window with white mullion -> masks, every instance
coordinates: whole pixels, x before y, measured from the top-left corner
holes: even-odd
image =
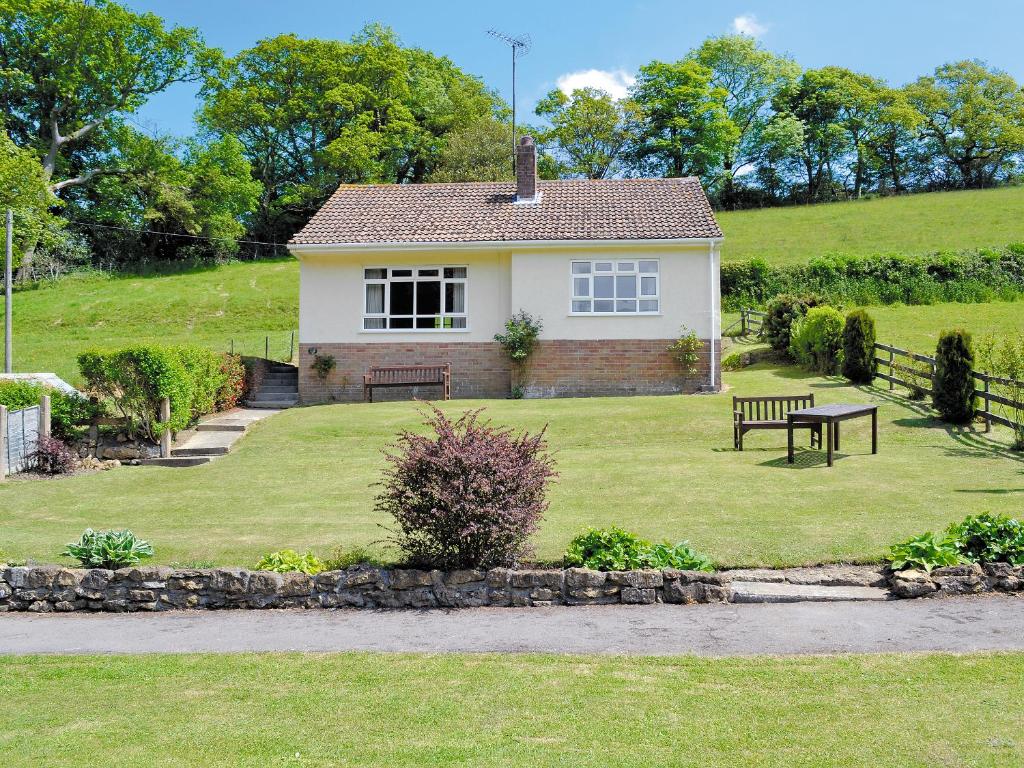
[[[467,328],[466,299],[467,267],[444,266],[440,267],[399,267],[393,268],[377,267],[364,269],[364,297],[363,330],[421,331],[460,330]]]
[[[660,266],[658,260],[611,260],[573,261],[571,266],[572,292],[571,313],[576,314],[644,314],[657,313],[660,308]]]

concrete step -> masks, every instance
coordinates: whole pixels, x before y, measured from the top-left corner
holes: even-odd
[[[199,432],[246,432],[246,424],[214,423],[200,423],[194,428]]]
[[[285,400],[249,400],[246,404],[247,408],[260,409],[283,409],[293,407],[298,405],[298,397]]]
[[[230,449],[226,446],[207,446],[201,447],[173,448],[171,451],[172,457],[197,457],[204,456],[209,457],[226,455]]]
[[[139,461],[140,465],[145,466],[178,467],[191,467],[206,464],[211,461],[211,457],[207,456],[189,456],[185,457],[155,458],[143,459]]]
[[[280,378],[264,378],[260,383],[259,387],[268,386],[288,386],[297,387],[298,383],[297,377],[282,377]]]
[[[258,391],[251,399],[253,401],[275,401],[288,400],[293,398],[297,399],[298,395],[297,390],[293,389],[286,391],[277,391],[265,392],[262,390]]]
[[[298,387],[294,384],[284,384],[262,385],[258,390],[259,393],[298,393]]]
[[[270,366],[269,371],[272,373],[290,373],[297,374],[298,370],[296,366],[281,364],[277,364]]]
[[[848,586],[828,586],[782,583],[732,581],[732,601],[738,603],[782,603],[812,601],[817,602],[846,601],[875,601],[892,599],[891,593],[886,589],[878,587]]]

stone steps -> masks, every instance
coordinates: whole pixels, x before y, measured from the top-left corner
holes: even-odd
[[[293,366],[282,364],[272,364],[263,378],[257,391],[252,394],[246,404],[248,408],[261,409],[273,409],[278,410],[298,406],[298,369]]]
[[[781,582],[753,581],[749,582],[733,581],[731,585],[731,601],[737,603],[781,603],[804,602],[877,601],[894,599],[889,590],[881,587],[857,586],[827,586],[812,584],[796,584]]]
[[[139,466],[145,466],[176,467],[193,467],[209,463],[213,458],[209,456],[173,456],[168,458],[157,458],[143,459],[139,460]]]

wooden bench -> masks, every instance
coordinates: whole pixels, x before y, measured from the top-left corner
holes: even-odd
[[[734,449],[743,451],[743,435],[749,431],[767,429],[788,429],[788,412],[814,407],[814,394],[807,395],[787,396],[733,397]],[[822,444],[822,424],[801,423],[794,424],[794,428],[808,428],[811,432],[811,446],[815,448],[815,437],[817,443],[816,447],[820,449]]]
[[[422,365],[379,367],[371,367],[364,377],[364,401],[373,402],[373,388],[385,387],[439,385],[443,387],[443,400],[451,400],[451,368],[449,363],[437,365]]]

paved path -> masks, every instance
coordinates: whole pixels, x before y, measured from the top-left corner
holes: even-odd
[[[490,608],[449,611],[363,611],[357,610],[177,612],[127,615],[0,614],[0,653],[101,653],[299,651],[518,652],[597,653],[659,655],[691,653],[710,656],[854,652],[1024,650],[1024,598],[997,597],[857,603],[818,603],[690,606],[610,606],[513,609]]]

